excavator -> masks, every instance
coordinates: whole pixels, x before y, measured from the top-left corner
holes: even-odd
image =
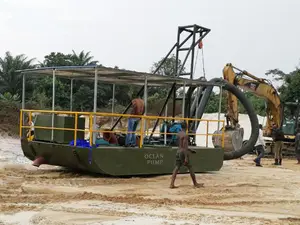
[[[223,78],[232,84],[259,97],[264,98],[266,102],[266,125],[264,126],[263,133],[265,140],[267,149],[266,153],[273,153],[272,130],[274,125],[278,128],[282,128],[285,135],[283,150],[283,154],[289,155],[294,153],[294,145],[296,128],[298,127],[300,117],[299,113],[300,109],[300,104],[297,102],[293,103],[287,102],[283,104],[277,91],[270,81],[262,78],[257,77],[244,70],[238,68],[229,63],[223,68]],[[248,141],[244,140],[244,129],[240,126],[239,121],[238,101],[235,96],[228,92],[227,97],[227,106],[225,134],[225,151],[229,151],[238,149]],[[217,147],[219,144],[220,140],[216,138],[213,138],[213,144]],[[219,130],[214,133],[220,132]]]

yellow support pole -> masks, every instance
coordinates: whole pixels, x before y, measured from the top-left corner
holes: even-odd
[[[150,120],[147,120],[147,124],[146,122],[147,126],[146,128],[147,136],[149,136],[149,130],[150,124]]]
[[[25,112],[28,112],[29,118],[29,122],[32,122],[32,113],[38,112],[45,113],[68,114],[75,115],[75,125],[74,129],[66,128],[55,128],[49,127],[35,126],[33,127],[37,129],[56,130],[65,130],[74,131],[74,146],[76,146],[77,132],[82,131],[86,132],[88,129],[78,129],[78,115],[89,115],[89,127],[88,131],[90,135],[89,141],[91,146],[93,143],[93,133],[97,131],[93,127],[93,116],[99,115],[104,116],[116,116],[121,115],[127,117],[128,116],[120,114],[114,113],[105,113],[77,112],[63,111],[41,110],[34,110],[20,109],[20,119],[19,134],[22,138],[24,128],[32,129],[32,125],[24,125],[23,120]],[[144,135],[149,134],[149,128],[151,125],[151,119],[162,119],[167,120],[176,119],[176,117],[172,117],[146,116],[131,116],[133,117],[141,119],[140,131],[135,133],[140,133],[139,147],[142,148],[143,144]],[[214,136],[214,134],[209,134],[209,122],[222,122],[223,125],[222,134],[218,134],[217,136],[221,136],[222,140],[222,146],[224,149],[225,143],[225,129],[224,131],[225,121],[223,120],[212,120],[200,119],[182,118],[178,118],[178,120],[185,121],[188,125],[189,121],[206,121],[207,126],[206,129],[206,134],[194,134],[197,135],[201,135],[206,136],[206,147],[208,147],[208,138],[210,135]],[[186,133],[189,134],[189,130],[187,126]],[[148,129],[145,132],[145,126]],[[31,132],[28,137],[31,138]]]
[[[93,131],[92,133],[93,129],[92,116],[91,112],[89,115],[89,131],[90,137],[89,138],[90,146],[92,146],[92,145]]]
[[[206,147],[208,147],[208,140],[209,126],[209,120],[205,121],[207,122],[206,131]]]
[[[32,111],[30,111],[29,114],[29,123],[30,127],[29,132],[29,140],[31,140],[31,128],[32,124],[31,126],[32,122]]]
[[[19,132],[20,138],[22,138],[22,134],[23,122],[23,110],[20,110],[20,123]]]
[[[143,144],[143,130],[144,116],[141,118],[141,120],[140,133],[139,148],[142,148]]]
[[[76,146],[77,142],[76,144],[77,140],[77,134],[78,120],[78,113],[75,113],[75,124],[74,139],[74,146]]]
[[[225,122],[223,121],[222,135],[222,148],[226,147],[225,146]]]
[[[185,118],[185,120],[184,120],[186,124],[186,134],[188,134],[188,125],[189,119]]]

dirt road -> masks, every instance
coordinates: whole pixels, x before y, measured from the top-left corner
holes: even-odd
[[[177,181],[178,189],[172,190],[168,188],[170,176],[130,178],[110,178],[70,172],[57,167],[43,166],[37,169],[29,165],[13,165],[2,162],[0,172],[0,224],[116,224],[202,224],[300,224],[300,166],[295,165],[295,161],[285,160],[283,166],[275,168],[270,160],[265,159],[263,169],[253,166],[252,157],[248,156],[241,160],[227,161],[221,171],[213,173],[198,174],[197,179],[205,184],[204,188],[196,189],[191,186],[191,181],[189,175],[179,175]]]

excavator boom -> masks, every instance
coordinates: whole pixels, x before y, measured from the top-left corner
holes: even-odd
[[[277,127],[281,127],[282,111],[282,106],[278,92],[275,88],[268,80],[259,78],[251,74],[246,71],[238,69],[231,64],[227,64],[223,69],[223,73],[224,79],[246,91],[251,92],[257,96],[265,99],[267,108],[266,113],[267,118],[266,125],[263,133],[267,136],[271,136],[272,126],[274,123]],[[236,97],[230,93],[228,93],[227,100],[227,116],[228,126],[232,128],[236,128],[238,121],[238,103]],[[234,69],[238,70],[241,73],[237,74],[235,73]],[[252,79],[244,78],[246,76]]]

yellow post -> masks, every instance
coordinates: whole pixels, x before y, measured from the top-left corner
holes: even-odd
[[[149,135],[149,130],[150,124],[150,120],[148,118],[147,123],[146,129],[147,135],[148,137]]]
[[[141,119],[140,133],[139,148],[142,148],[143,144],[143,130],[144,116],[142,116]]]
[[[208,140],[209,126],[209,122],[207,119],[206,133],[206,147],[208,147]]]
[[[92,133],[93,128],[92,125],[93,127],[92,123],[93,125],[92,120],[92,115],[90,112],[89,117],[89,133],[90,137],[89,138],[90,146],[92,145],[93,131]]]
[[[185,118],[187,119],[184,120],[186,124],[186,134],[188,134],[188,125],[189,119]]]
[[[20,110],[20,125],[19,130],[20,138],[22,138],[22,134],[23,120],[23,110]]]
[[[32,111],[30,111],[29,114],[29,127],[30,125],[29,132],[29,140],[31,140],[31,129],[32,115]]]
[[[78,120],[78,114],[76,111],[75,116],[75,123],[74,138],[74,146],[76,146],[77,138],[77,134]]]
[[[224,141],[225,143],[225,122],[223,121],[222,135],[222,147],[223,149],[225,145]]]

